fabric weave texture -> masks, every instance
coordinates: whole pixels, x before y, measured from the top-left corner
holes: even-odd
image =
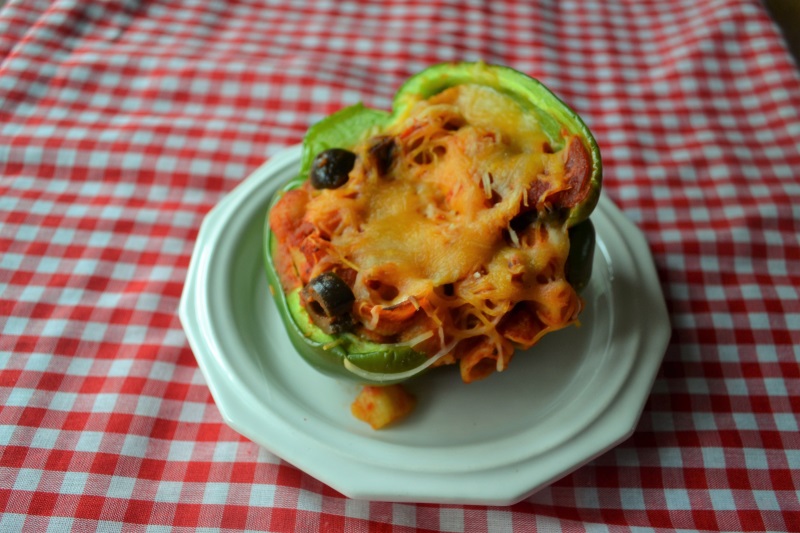
[[[729,531],[800,531],[800,74],[767,10],[756,0],[423,1],[140,0],[11,0],[0,3],[0,531],[157,531],[179,529],[294,531],[455,532],[714,530]],[[604,160],[604,191],[647,236],[670,312],[672,339],[635,433],[627,441],[511,508],[352,501],[235,433],[222,420],[181,328],[176,312],[198,229],[205,214],[264,160],[301,140],[310,123],[357,101],[385,110],[402,81],[431,64],[453,60],[478,60],[507,65],[540,79],[581,115],[597,137]]]

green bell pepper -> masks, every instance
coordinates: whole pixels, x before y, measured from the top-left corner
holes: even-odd
[[[351,148],[363,139],[376,134],[396,121],[402,120],[414,105],[450,87],[466,83],[485,85],[509,95],[535,116],[554,151],[564,148],[565,133],[578,136],[588,149],[591,169],[587,194],[567,212],[565,222],[569,228],[570,252],[566,268],[567,280],[580,292],[590,279],[595,239],[594,227],[588,217],[599,199],[602,177],[602,168],[599,149],[590,131],[577,114],[538,81],[510,68],[479,63],[446,63],[433,66],[410,78],[400,89],[394,99],[392,113],[371,109],[359,104],[342,109],[310,127],[303,141],[299,175],[275,195],[270,210],[285,191],[301,186],[308,178],[315,156],[332,148]],[[339,378],[344,377],[365,384],[387,385],[400,382],[424,371],[431,361],[423,354],[403,345],[379,344],[365,340],[351,333],[328,334],[315,325],[301,302],[300,288],[284,293],[275,264],[276,242],[267,222],[264,234],[264,251],[267,277],[277,305],[293,346],[308,363],[321,372]]]

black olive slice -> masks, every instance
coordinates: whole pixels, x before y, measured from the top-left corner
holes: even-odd
[[[348,181],[350,172],[355,165],[356,157],[354,153],[344,149],[334,148],[322,152],[316,156],[312,163],[310,174],[310,180],[313,187],[317,189],[335,189],[340,187]]]
[[[387,137],[378,137],[369,149],[369,153],[375,165],[379,177],[386,177],[388,174],[393,162],[394,151],[396,145],[394,137]]]
[[[302,296],[306,303],[306,308],[313,322],[327,333],[334,334],[349,330],[354,324],[350,310],[355,299],[352,290],[335,272],[326,272],[312,279],[303,289]]]

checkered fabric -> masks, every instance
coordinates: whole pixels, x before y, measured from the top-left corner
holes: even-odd
[[[281,531],[474,532],[649,530],[800,531],[800,124],[800,74],[766,9],[756,0],[469,1],[202,0],[8,0],[0,8],[0,531],[168,530],[179,527]],[[300,141],[308,125],[355,101],[386,109],[402,80],[436,61],[477,60],[508,65],[537,77],[578,111],[596,135],[604,156],[604,190],[645,233],[654,255],[673,324],[672,340],[635,433],[628,441],[511,508],[351,501],[226,427],[204,382],[177,317],[177,308],[201,219],[222,197],[275,152]]]

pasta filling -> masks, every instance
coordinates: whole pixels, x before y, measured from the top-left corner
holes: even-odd
[[[581,200],[588,175],[588,154],[579,137],[567,135],[555,142],[544,134],[533,115],[511,96],[483,85],[458,85],[420,102],[380,134],[368,137],[352,148],[357,158],[345,184],[335,189],[316,190],[308,184],[285,194],[271,212],[270,223],[279,245],[279,275],[286,291],[301,287],[323,272],[336,272],[353,290],[354,333],[377,343],[407,343],[431,358],[430,365],[459,364],[463,381],[471,382],[507,367],[516,348],[529,348],[545,334],[575,323],[584,303],[564,276],[569,244],[564,212]]]

